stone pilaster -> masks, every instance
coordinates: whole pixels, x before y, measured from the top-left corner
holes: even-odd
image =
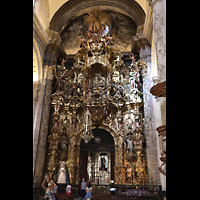
[[[123,153],[124,151],[122,146],[123,142],[123,140],[122,135],[118,135],[115,146],[115,163],[114,172],[115,184],[122,184],[122,180],[123,180],[121,176],[120,178],[121,172],[123,172],[124,164],[123,162],[124,158]]]
[[[33,174],[35,174],[36,157],[37,153],[39,137],[41,121],[42,117],[43,105],[45,92],[46,86],[46,72],[45,70],[44,78],[40,87],[40,91],[38,97],[39,95],[39,98],[36,98],[37,96],[32,96],[34,97],[33,102],[36,105],[33,105],[34,112],[33,110],[34,116],[33,114],[34,119],[33,124]],[[35,100],[37,99],[37,101]],[[34,91],[33,92],[34,94]]]
[[[158,164],[157,157],[157,145],[156,143],[152,125],[151,111],[150,96],[149,92],[150,88],[150,84],[148,76],[148,70],[150,63],[147,63],[147,65],[143,65],[142,67],[143,69],[142,73],[143,77],[143,91],[144,111],[144,133],[146,140],[146,152],[147,164],[148,176],[149,184],[158,184],[160,183],[160,179],[157,167],[157,162]]]
[[[44,96],[43,109],[41,121],[40,131],[39,138],[37,153],[36,162],[35,173],[35,177],[37,177],[39,176],[39,179],[34,178],[34,183],[39,183],[41,182],[43,177],[39,175],[43,174],[45,160],[46,150],[46,144],[48,132],[48,128],[50,109],[50,104],[52,88],[52,79],[53,77],[49,67],[45,67],[47,68],[45,70],[47,75],[46,78],[46,87],[44,92],[45,94]]]
[[[155,41],[156,50],[157,56],[157,60],[158,72],[159,82],[162,82],[166,80],[166,41],[165,26],[165,22],[164,9],[163,2],[160,0],[154,0],[152,1],[153,19],[153,26]]]
[[[46,151],[46,147],[48,131],[48,127],[50,110],[50,104],[52,89],[52,83],[53,75],[51,69],[50,69],[53,64],[56,64],[56,58],[60,55],[64,56],[64,54],[60,46],[61,39],[58,33],[54,31],[49,30],[48,33],[49,39],[50,37],[49,43],[46,48],[44,55],[43,66],[43,75],[44,73],[41,90],[41,95],[42,95],[39,103],[41,103],[40,109],[39,116],[41,116],[41,120],[39,122],[36,126],[37,126],[36,132],[33,143],[33,165],[34,179],[34,183],[38,182],[39,184],[42,180],[42,178],[41,174],[43,174],[44,166]],[[35,178],[39,176],[40,178]]]
[[[153,0],[151,6],[152,4],[153,16],[153,27],[155,40],[155,44],[157,56],[158,78],[158,82],[161,82],[166,81],[166,40],[165,21],[164,8],[163,1],[159,0]],[[166,124],[166,99],[165,97],[160,99],[161,111],[162,125]]]

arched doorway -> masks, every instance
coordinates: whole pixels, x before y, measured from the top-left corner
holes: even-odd
[[[93,184],[98,185],[108,185],[112,179],[113,180],[114,180],[114,176],[115,154],[115,147],[114,140],[111,134],[107,131],[103,129],[97,128],[92,130],[94,131],[93,132],[94,138],[92,139],[87,143],[85,143],[83,139],[81,140],[80,149],[80,179],[85,178],[86,180],[90,180]]]

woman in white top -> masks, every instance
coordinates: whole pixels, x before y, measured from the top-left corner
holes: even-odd
[[[90,200],[91,197],[92,199],[92,190],[91,183],[88,183],[88,186],[86,188],[86,194],[85,198],[86,200]]]
[[[68,183],[68,184],[66,188],[66,193],[67,195],[71,195],[71,186],[69,182]]]

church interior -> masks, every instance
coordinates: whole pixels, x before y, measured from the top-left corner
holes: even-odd
[[[92,185],[92,200],[115,199],[121,200],[130,199],[156,199],[162,200],[166,199],[166,0],[33,0],[33,199],[44,199],[45,192],[42,186],[43,180],[47,186],[51,180],[57,185],[58,189],[52,199],[59,200],[80,199],[80,185],[83,178]],[[68,183],[72,186],[71,195],[67,195],[65,189]]]

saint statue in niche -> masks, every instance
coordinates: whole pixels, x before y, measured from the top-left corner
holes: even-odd
[[[135,177],[135,171],[133,166],[129,164],[126,166],[125,175],[125,180],[128,182],[133,182]]]
[[[107,171],[108,165],[108,158],[106,153],[100,153],[99,156],[99,171]]]
[[[68,174],[66,169],[65,166],[65,161],[62,161],[56,177],[56,181],[54,181],[58,184],[66,184],[69,180]]]
[[[127,148],[126,146],[128,153],[131,153],[133,150],[133,143],[132,139],[130,135],[127,135],[129,136],[125,136],[127,137],[125,138],[127,143]]]

